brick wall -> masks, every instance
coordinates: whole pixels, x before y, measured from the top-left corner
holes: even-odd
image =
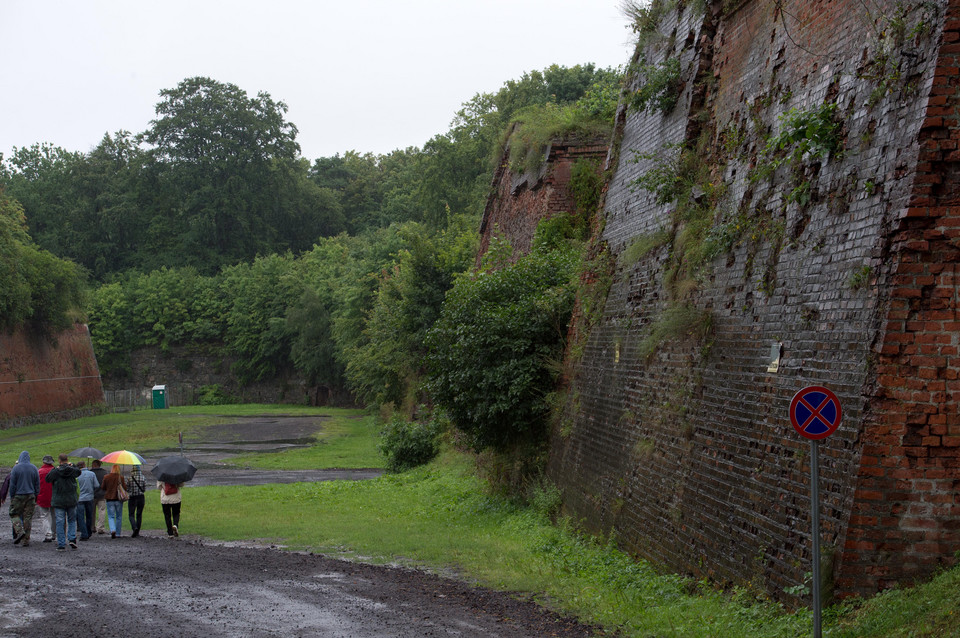
[[[884,587],[926,575],[949,560],[952,553],[960,549],[960,439],[958,338],[960,334],[960,274],[960,169],[958,101],[960,86],[960,4],[951,2],[947,11],[926,107],[920,111],[919,150],[908,207],[900,211],[891,237],[888,311],[875,348],[877,382],[863,426],[862,454],[838,582],[843,590],[862,591],[864,582]]]
[[[683,94],[671,113],[628,111],[606,200],[603,239],[619,260],[602,318],[590,333],[572,385],[567,427],[554,433],[548,472],[562,490],[567,511],[598,532],[614,532],[624,548],[680,572],[754,586],[780,597],[810,569],[809,446],[789,425],[791,397],[804,385],[827,385],[842,400],[845,418],[837,433],[820,443],[823,561],[842,594],[866,594],[928,573],[960,548],[960,493],[956,350],[957,192],[957,2],[920,3],[788,0],[749,0],[726,9],[714,1],[703,15],[690,6],[668,14],[642,52],[648,65],[676,56],[681,61]],[[685,223],[671,216],[676,203],[657,205],[654,195],[632,185],[672,145],[698,141],[712,182],[726,186],[715,205],[713,227],[728,233],[728,245],[698,276],[685,301],[712,318],[708,336],[666,338],[649,357],[644,346],[658,320],[677,299],[662,283]],[[786,163],[764,178],[757,169],[772,158],[763,147],[785,127],[781,115],[820,108],[835,103],[841,150]],[[672,234],[673,241],[627,264],[626,247],[660,229]],[[783,344],[780,368],[767,372],[774,344]]]
[[[569,188],[573,165],[580,160],[601,162],[607,155],[607,140],[590,140],[569,139],[559,140],[552,144],[545,155],[544,161],[535,173],[517,175],[511,172],[508,165],[509,149],[505,151],[495,175],[492,192],[488,198],[480,228],[481,244],[478,256],[487,250],[491,237],[498,232],[509,238],[516,255],[529,252],[537,224],[541,220],[562,212],[575,213],[578,209]]]
[[[102,404],[103,394],[100,378],[87,327],[80,324],[53,337],[34,337],[21,331],[10,334],[0,334],[0,423],[17,422],[30,417],[68,412],[84,406]]]

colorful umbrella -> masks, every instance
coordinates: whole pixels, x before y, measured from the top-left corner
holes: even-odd
[[[100,461],[106,463],[126,465],[143,465],[145,462],[143,458],[138,454],[134,452],[126,450],[118,450],[110,453],[100,458]]]

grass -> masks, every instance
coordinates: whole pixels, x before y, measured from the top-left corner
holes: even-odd
[[[363,482],[339,481],[244,487],[186,487],[180,526],[183,532],[223,540],[259,540],[287,547],[371,562],[414,566],[506,591],[525,592],[548,605],[627,636],[791,638],[811,634],[811,615],[806,609],[790,614],[776,603],[761,600],[744,588],[725,593],[676,575],[658,573],[648,562],[634,560],[607,543],[582,537],[569,520],[552,525],[545,512],[491,495],[474,473],[472,459],[449,449],[437,461],[412,471]],[[862,603],[846,603],[824,610],[824,635],[846,638],[960,636],[960,568],[954,568],[915,588],[888,592]],[[101,417],[0,432],[0,453],[42,450],[41,442],[61,444],[93,435],[120,436],[115,430],[162,439],[171,432],[201,427],[223,415],[287,413],[287,407],[221,406],[217,409],[123,415],[122,426]],[[369,458],[375,425],[353,411],[314,410],[306,414],[329,414],[331,426],[313,449],[245,459],[262,467],[298,469],[328,460],[336,466]],[[157,493],[150,491],[144,515],[144,529],[162,530],[163,524]],[[132,447],[119,438],[117,447]],[[551,498],[534,501],[550,505]]]
[[[373,417],[363,417],[363,411],[299,406],[251,404],[247,405],[193,406],[163,410],[148,410],[103,415],[56,423],[34,425],[0,433],[0,465],[12,466],[23,449],[28,449],[35,464],[46,453],[53,455],[90,445],[106,453],[117,449],[128,449],[143,453],[178,449],[178,436],[181,431],[188,449],[191,441],[205,440],[204,428],[229,423],[237,417],[267,415],[328,416],[313,446],[276,453],[250,454],[234,457],[231,465],[263,469],[370,468],[384,468],[384,460],[376,450],[377,426]]]

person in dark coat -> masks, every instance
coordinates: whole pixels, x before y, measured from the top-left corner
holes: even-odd
[[[20,544],[23,548],[29,545],[33,514],[36,506],[36,499],[39,493],[39,475],[38,468],[30,462],[29,451],[22,451],[16,464],[10,474],[9,497],[10,502],[9,513],[14,531],[14,544]]]
[[[6,504],[9,489],[10,481],[10,474],[8,473],[4,479],[1,487],[0,485],[0,507]],[[16,530],[14,528],[12,531],[12,536],[15,540],[17,536]]]
[[[45,480],[53,485],[51,503],[55,513],[56,538],[58,550],[64,550],[68,541],[71,549],[77,549],[76,526],[77,521],[76,512],[78,500],[77,479],[82,471],[68,462],[68,456],[60,453],[59,457],[60,465],[49,472]]]

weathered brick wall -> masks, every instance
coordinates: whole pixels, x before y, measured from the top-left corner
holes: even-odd
[[[103,404],[103,391],[88,329],[85,325],[78,324],[73,328],[65,331],[52,338],[31,336],[21,331],[10,334],[0,333],[0,423],[17,421],[23,418],[66,412],[85,406]]]
[[[549,149],[542,164],[536,174],[515,175],[510,171],[508,163],[509,151],[505,152],[495,176],[493,190],[488,198],[480,229],[481,243],[478,255],[482,255],[488,248],[491,237],[498,232],[510,239],[511,245],[517,255],[529,252],[537,224],[541,220],[562,212],[575,213],[578,207],[569,188],[573,165],[580,160],[600,162],[607,156],[607,141],[569,139],[555,142]]]
[[[642,51],[648,65],[676,56],[681,60],[683,95],[671,113],[628,111],[615,172],[608,187],[603,238],[620,258],[601,321],[591,331],[572,386],[568,419],[574,426],[555,432],[548,472],[563,491],[566,509],[599,532],[615,531],[623,547],[680,572],[758,586],[777,596],[800,581],[810,562],[809,443],[794,432],[787,416],[792,396],[805,385],[827,385],[842,399],[845,419],[837,433],[820,443],[823,558],[843,593],[867,593],[926,573],[960,549],[956,406],[951,394],[956,384],[955,260],[956,113],[956,29],[945,0],[931,4],[842,0],[748,0],[723,11],[717,1],[701,16],[690,6],[663,16],[657,37]],[[685,221],[672,217],[674,203],[658,205],[653,194],[631,185],[674,145],[699,141],[710,184],[724,184],[715,206],[712,232],[727,238],[725,248],[699,274],[683,301],[710,316],[709,336],[664,339],[649,357],[643,344],[679,294],[663,285],[669,261],[681,249]],[[840,150],[785,163],[766,177],[760,169],[773,158],[763,147],[784,128],[782,114],[816,109],[835,103]],[[624,258],[631,243],[662,229],[674,239],[630,263]],[[778,371],[768,372],[772,346],[783,343]]]
[[[863,427],[862,454],[851,516],[837,582],[843,590],[862,591],[864,582],[884,587],[929,574],[960,547],[960,419],[957,392],[960,388],[960,366],[958,362],[960,263],[960,121],[957,98],[960,93],[960,4],[951,1],[946,13],[939,51],[918,138],[920,148],[908,207],[898,215],[890,249],[889,304],[885,324],[875,346],[877,382]]]

